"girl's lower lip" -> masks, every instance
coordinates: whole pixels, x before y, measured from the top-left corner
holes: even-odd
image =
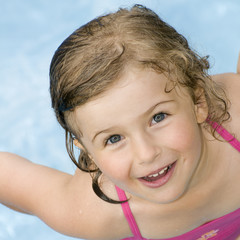
[[[148,181],[143,178],[139,178],[138,180],[144,185],[150,188],[157,188],[162,186],[168,182],[172,175],[174,171],[176,164],[176,162],[174,162],[171,166],[171,167],[166,174],[167,175],[165,175],[159,179],[158,179],[155,181]]]

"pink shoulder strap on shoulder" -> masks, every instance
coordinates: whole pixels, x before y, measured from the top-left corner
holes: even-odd
[[[224,128],[222,126],[215,122],[213,122],[208,119],[207,122],[222,136],[224,140],[225,140],[235,148],[236,150],[240,152],[240,142],[231,134]]]
[[[135,238],[133,239],[143,239],[140,232],[134,217],[132,213],[128,202],[123,202],[125,203],[121,203],[122,209],[126,219],[128,222],[130,228]],[[128,199],[127,198],[125,192],[121,189],[116,186],[115,187],[120,201],[124,201]]]

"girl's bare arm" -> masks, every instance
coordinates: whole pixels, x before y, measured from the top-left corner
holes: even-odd
[[[35,164],[31,162],[26,159],[14,154],[1,152],[0,155],[0,202],[9,207],[19,211],[31,214],[35,212],[37,207],[41,199],[45,199],[45,203],[48,204],[50,200],[47,200],[51,195],[56,194],[56,190],[60,188],[63,189],[66,187],[72,176],[53,169]]]
[[[43,166],[31,162],[26,159],[14,154],[0,152],[0,203],[1,203],[15,210],[26,213],[35,215],[42,219],[46,223],[56,230],[65,233],[70,233],[68,226],[68,222],[64,220],[69,216],[68,212],[71,208],[75,211],[71,205],[71,196],[68,191],[72,176],[68,174]]]
[[[52,228],[64,234],[81,238],[108,239],[110,232],[106,231],[111,224],[113,231],[119,232],[119,222],[114,220],[115,216],[119,216],[118,211],[121,213],[121,208],[105,202],[98,198],[93,192],[91,185],[91,178],[88,173],[77,170],[74,176],[64,173],[54,169],[36,164],[31,162],[26,159],[14,154],[0,152],[0,203],[1,203],[15,210],[26,213],[36,215]]]

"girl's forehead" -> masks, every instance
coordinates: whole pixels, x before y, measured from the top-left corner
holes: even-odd
[[[171,81],[163,74],[160,74],[151,69],[129,68],[123,72],[120,78],[115,81],[109,88],[100,94],[93,98],[88,101],[83,107],[92,106],[102,103],[106,105],[111,104],[115,104],[121,100],[124,101],[128,101],[130,104],[137,97],[139,97],[139,100],[144,99],[144,92],[149,91],[147,92],[154,94],[157,89],[158,96],[166,95],[166,91],[165,91],[167,84],[171,85]]]
[[[139,95],[139,100],[143,100],[145,96],[144,93],[148,90],[149,93],[155,94],[160,97],[171,97],[177,93],[181,94],[181,92],[187,92],[185,88],[178,86],[172,75],[170,80],[169,74],[161,73],[157,72],[151,68],[146,68],[136,67],[131,65],[126,68],[119,78],[104,91],[100,94],[92,98],[85,104],[82,106],[92,106],[101,103],[108,105],[107,103],[111,102],[111,104],[116,103],[116,100],[122,99],[127,101],[132,102],[136,96],[136,94],[132,94],[139,92],[140,96]]]
[[[98,123],[103,122],[107,124],[112,118],[115,122],[122,118],[127,119],[131,117],[133,118],[141,115],[145,110],[145,112],[153,106],[161,102],[165,102],[170,100],[178,102],[179,98],[175,88],[169,92],[166,91],[166,85],[172,83],[164,74],[160,74],[150,69],[145,69],[141,70],[135,68],[125,72],[118,81],[107,90],[95,98],[80,106],[76,109],[76,113],[75,115],[80,127],[83,123]]]

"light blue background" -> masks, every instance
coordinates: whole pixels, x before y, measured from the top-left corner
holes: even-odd
[[[120,6],[128,6],[134,3],[141,3],[153,9],[165,20],[186,36],[194,48],[202,55],[209,54],[212,67],[211,73],[235,71],[240,45],[240,0],[153,0],[131,1],[105,0],[101,1],[93,0],[0,0],[0,120],[0,150],[13,152],[21,155],[35,162],[39,163],[71,173],[73,173],[75,168],[66,153],[64,142],[64,133],[56,121],[50,107],[48,70],[52,55],[61,42],[78,27],[96,16],[115,10]],[[35,217],[13,212],[5,207],[0,205],[0,240],[24,240],[29,239],[38,240],[67,240],[71,238],[56,233]]]

